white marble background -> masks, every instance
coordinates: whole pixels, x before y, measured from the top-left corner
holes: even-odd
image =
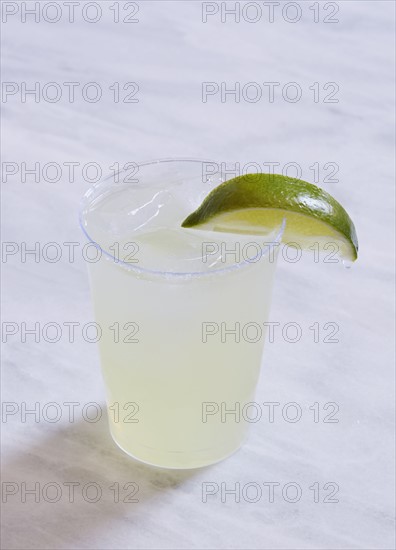
[[[3,346],[3,401],[17,413],[3,417],[3,482],[14,482],[17,494],[4,496],[2,537],[4,549],[154,549],[192,548],[283,549],[394,549],[394,495],[393,252],[394,212],[393,1],[337,2],[339,23],[323,24],[324,4],[320,4],[320,23],[313,23],[312,2],[300,2],[302,19],[294,25],[282,19],[279,5],[270,24],[265,9],[259,22],[221,23],[219,13],[202,23],[200,2],[139,2],[138,24],[114,23],[111,2],[100,2],[103,17],[95,24],[82,20],[83,3],[77,4],[75,22],[70,24],[64,3],[60,22],[50,24],[45,19],[21,21],[22,2],[3,2],[3,10],[19,10],[2,24],[3,81],[18,83],[81,82],[97,81],[104,90],[101,101],[90,104],[77,95],[73,104],[63,96],[57,103],[21,99],[21,92],[3,98],[2,240],[22,244],[81,241],[77,218],[78,200],[90,184],[83,180],[80,167],[89,162],[98,162],[106,174],[111,164],[166,157],[214,158],[220,161],[300,163],[303,178],[312,180],[312,164],[338,163],[337,182],[323,183],[323,169],[319,181],[347,207],[355,221],[360,241],[360,260],[350,271],[334,264],[314,264],[311,256],[294,265],[280,260],[271,315],[272,321],[300,323],[304,333],[296,345],[279,339],[268,345],[256,401],[298,402],[304,411],[300,423],[287,423],[278,413],[273,424],[265,420],[254,425],[247,445],[230,459],[213,467],[190,472],[162,471],[136,463],[120,452],[110,439],[105,418],[94,424],[83,420],[80,407],[87,402],[105,402],[96,346],[78,336],[72,345],[64,335],[57,344],[11,335]],[[3,322],[89,322],[92,318],[86,267],[79,253],[71,264],[64,255],[59,263],[37,262],[30,255],[24,263],[20,253],[3,258]],[[299,82],[304,93],[300,102],[288,104],[278,92],[274,102],[221,102],[218,95],[201,102],[201,83],[205,82]],[[285,502],[279,490],[270,504],[266,491],[258,502],[221,500],[220,493],[202,502],[202,482],[234,483],[297,482],[303,490],[299,503]],[[5,177],[5,162],[35,164],[79,162],[74,183],[69,180],[65,166],[59,183],[16,175]],[[60,422],[22,417],[21,408],[39,403],[41,414],[46,403],[79,402],[74,423],[67,420],[65,407]],[[64,488],[58,503],[28,495],[23,503],[22,487],[55,482]],[[108,86],[117,81],[139,83],[138,103],[114,103]],[[314,343],[309,325],[333,321],[340,326],[338,344]],[[338,103],[314,103],[309,88],[314,83],[338,82]],[[309,407],[314,403],[337,402],[339,423],[313,422]],[[115,503],[109,486],[134,482],[139,485],[138,503]],[[312,483],[337,482],[339,503],[326,503],[313,501]],[[81,486],[96,481],[104,492],[97,503],[86,502],[81,495]],[[79,482],[74,502],[70,503],[64,482]],[[133,9],[120,3],[121,17]]]

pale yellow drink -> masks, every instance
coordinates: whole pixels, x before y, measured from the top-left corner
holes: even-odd
[[[222,179],[219,173],[202,183],[202,164],[197,161],[164,161],[140,166],[137,183],[125,184],[103,183],[86,195],[81,218],[82,225],[89,238],[100,245],[102,253],[98,262],[89,264],[96,320],[102,328],[100,351],[107,396],[110,429],[115,442],[127,453],[144,462],[167,468],[191,468],[208,465],[224,458],[241,446],[249,423],[241,414],[226,414],[226,410],[237,410],[253,400],[261,362],[264,339],[264,324],[268,316],[273,276],[276,262],[275,248],[265,244],[280,242],[280,227],[272,234],[257,236],[181,229],[180,223]],[[125,243],[134,243],[124,250]]]

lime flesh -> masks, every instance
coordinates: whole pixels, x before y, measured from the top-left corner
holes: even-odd
[[[328,193],[316,186],[305,181],[280,175],[264,174],[247,174],[224,182],[210,192],[199,207],[182,222],[182,227],[237,233],[261,234],[278,226],[286,219],[286,226],[283,236],[283,242],[295,242],[303,248],[308,248],[318,241],[322,243],[329,242],[338,244],[340,254],[345,260],[356,261],[358,251],[358,240],[353,222],[343,207]]]

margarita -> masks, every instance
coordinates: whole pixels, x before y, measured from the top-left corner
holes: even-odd
[[[88,238],[99,247],[99,260],[89,264],[96,321],[101,325],[100,356],[106,389],[110,429],[115,442],[128,454],[149,464],[170,468],[193,468],[207,465],[221,460],[239,448],[245,436],[249,422],[232,414],[221,414],[217,411],[245,405],[253,401],[262,358],[263,338],[255,337],[254,326],[267,322],[277,250],[283,228],[280,222],[256,235],[181,228],[182,222],[224,178],[219,173],[205,179],[202,171],[203,163],[198,161],[160,161],[139,166],[136,183],[116,183],[106,180],[85,195],[81,215],[81,224]]]

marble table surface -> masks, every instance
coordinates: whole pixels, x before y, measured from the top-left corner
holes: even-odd
[[[246,2],[84,2],[62,2],[37,2],[36,15],[28,13],[34,2],[3,2],[2,45],[3,96],[2,191],[3,288],[2,419],[3,478],[2,547],[6,549],[228,549],[394,549],[394,184],[394,2],[359,1],[276,3]],[[105,175],[117,164],[167,157],[212,158],[219,162],[269,164],[322,186],[346,205],[357,226],[360,243],[360,260],[349,271],[338,264],[314,263],[311,255],[294,264],[280,259],[272,302],[271,321],[300,324],[303,337],[295,344],[279,336],[267,344],[256,402],[278,402],[273,423],[266,417],[253,425],[246,445],[229,459],[212,467],[189,471],[162,470],[143,465],[125,456],[110,439],[105,411],[98,422],[89,422],[87,403],[105,404],[97,346],[84,340],[78,330],[72,343],[64,332],[55,344],[25,332],[36,324],[77,322],[79,327],[93,320],[86,266],[81,254],[83,241],[77,221],[79,199],[99,173]],[[249,482],[263,489],[259,499],[229,496],[222,489],[245,488]],[[289,422],[283,408],[293,401],[303,411],[299,422]],[[58,262],[49,262],[48,242],[61,243],[62,256]],[[337,324],[337,342],[325,342],[325,323]],[[74,262],[68,259],[65,242],[78,242]],[[316,322],[321,329],[317,343],[310,328]],[[219,489],[205,498],[207,483]],[[293,502],[293,487],[301,490],[300,500]],[[71,419],[66,403],[77,402]],[[274,499],[269,498],[268,483],[274,483]],[[37,256],[24,253],[36,246]]]

